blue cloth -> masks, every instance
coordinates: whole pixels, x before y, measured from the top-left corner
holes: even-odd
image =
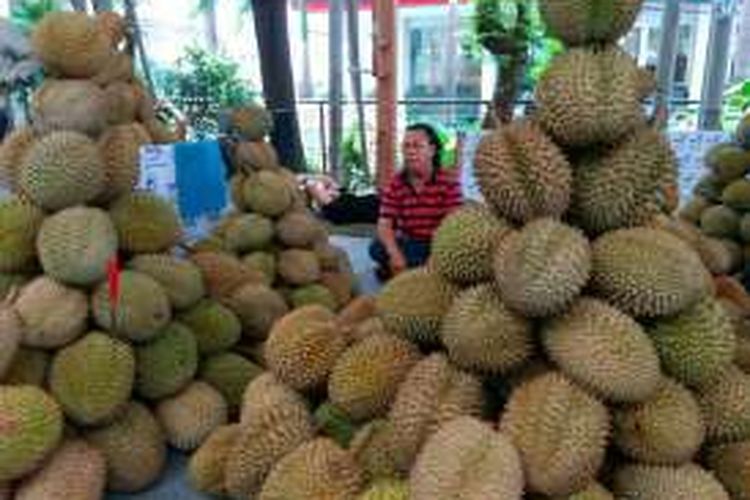
[[[218,141],[201,141],[203,142],[179,143],[174,145],[175,165],[175,178],[177,189],[179,210],[183,220],[189,224],[202,217],[216,217],[224,211],[228,204],[226,178],[227,167],[224,162]]]
[[[410,239],[412,238],[399,237],[396,242],[407,262],[407,267],[412,268],[422,266],[427,262],[430,252],[430,241]],[[383,268],[388,269],[390,259],[384,245],[377,239],[372,241],[369,250],[370,256],[377,264]]]

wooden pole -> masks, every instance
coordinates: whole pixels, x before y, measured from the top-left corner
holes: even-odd
[[[397,46],[396,31],[396,13],[395,0],[375,0],[373,10],[375,31],[374,56],[375,75],[377,82],[377,132],[376,145],[377,185],[381,191],[386,187],[392,175],[396,158],[397,128],[397,76],[396,53]]]

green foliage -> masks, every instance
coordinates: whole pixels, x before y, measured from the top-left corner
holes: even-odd
[[[196,138],[215,136],[219,130],[219,116],[222,110],[243,104],[253,99],[258,93],[245,81],[239,76],[239,65],[231,60],[198,47],[188,47],[184,55],[177,61],[176,66],[157,71],[155,77],[158,94],[164,98],[175,103],[187,116]]]
[[[542,73],[554,56],[562,52],[564,47],[561,42],[546,35],[546,29],[535,0],[475,0],[475,8],[473,20],[472,32],[464,38],[463,45],[464,51],[479,59],[484,51],[491,53],[493,48],[521,48],[527,52],[527,64],[522,84],[522,92],[531,92]],[[523,16],[519,16],[519,4],[526,6]]]
[[[359,193],[367,190],[371,188],[373,184],[373,179],[367,164],[361,147],[360,135],[357,127],[352,127],[347,132],[342,140],[341,149],[342,176],[341,183],[342,187],[347,191],[353,193]]]
[[[61,10],[61,4],[60,0],[23,0],[12,8],[10,19],[12,23],[20,27],[26,32],[30,32],[45,15],[50,12]]]
[[[750,109],[750,80],[746,80],[728,88],[724,95],[724,107],[722,115],[723,125],[723,129],[729,131],[733,131],[746,112]]]

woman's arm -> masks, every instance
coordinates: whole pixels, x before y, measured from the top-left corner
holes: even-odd
[[[389,257],[389,264],[391,272],[395,275],[406,269],[406,260],[398,245],[392,219],[384,217],[379,217],[377,227],[377,236],[379,240],[383,245]]]

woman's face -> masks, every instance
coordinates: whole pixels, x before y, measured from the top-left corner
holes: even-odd
[[[405,168],[410,173],[423,178],[431,174],[433,166],[433,158],[435,154],[435,146],[431,144],[427,135],[422,130],[415,130],[411,131],[407,131],[404,137],[402,145],[402,150]]]

